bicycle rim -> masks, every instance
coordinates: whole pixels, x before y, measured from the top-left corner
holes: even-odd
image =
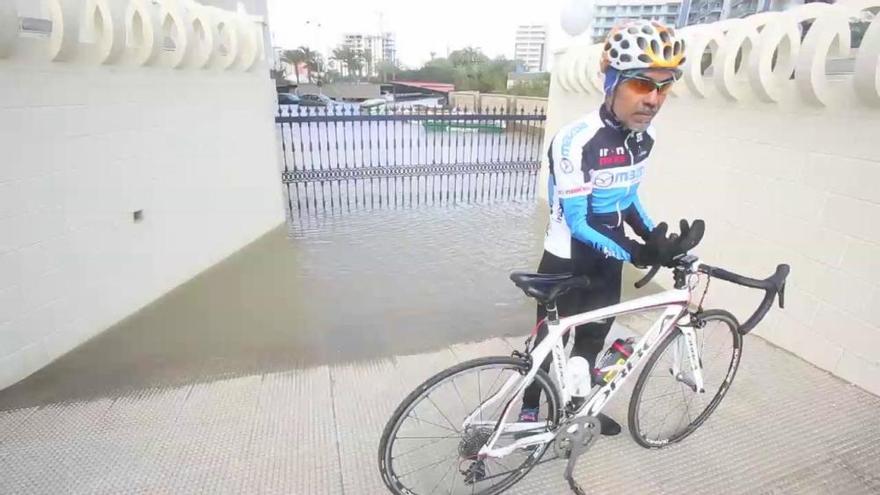
[[[701,328],[694,328],[699,356],[703,367],[704,392],[694,391],[692,385],[693,381],[683,333],[678,327],[667,336],[650,357],[638,379],[630,402],[629,413],[629,430],[635,441],[646,448],[660,448],[680,441],[692,433],[704,422],[720,403],[733,381],[738,366],[742,348],[742,337],[739,333],[736,319],[726,311],[714,310],[702,313],[701,318],[705,325]],[[677,369],[681,374],[676,377],[672,371]]]
[[[500,493],[521,479],[543,456],[547,445],[517,450],[502,459],[476,460],[475,454],[493,432],[509,397],[482,408],[477,407],[501,388],[508,378],[525,374],[529,370],[521,359],[507,357],[493,357],[468,361],[441,372],[418,387],[400,404],[385,428],[379,447],[379,467],[385,484],[393,493],[411,495],[445,494],[452,495]],[[535,379],[542,391],[539,420],[530,431],[503,433],[495,446],[502,447],[525,435],[551,431],[559,424],[561,406],[558,392],[546,373],[540,370]],[[517,398],[506,421],[515,422],[522,403]],[[473,426],[466,429],[461,427],[465,419],[472,411],[479,411]]]

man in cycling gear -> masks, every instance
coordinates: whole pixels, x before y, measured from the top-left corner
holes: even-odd
[[[605,76],[605,102],[599,109],[563,127],[552,139],[548,153],[550,165],[549,190],[550,218],[538,271],[542,273],[571,273],[589,276],[595,283],[590,288],[565,294],[556,301],[560,315],[565,316],[615,304],[620,301],[622,262],[630,262],[643,267],[664,262],[663,240],[650,235],[655,227],[639,199],[638,188],[646,172],[656,135],[650,122],[660,109],[671,86],[680,76],[679,66],[684,62],[684,42],[676,38],[674,30],[654,21],[631,21],[618,26],[609,33],[604,49],[602,65]],[[582,356],[594,366],[614,318],[579,326],[576,330],[573,355]],[[532,384],[525,391],[520,421],[538,420],[540,389]],[[621,429],[614,421],[600,414],[603,434],[617,434]],[[625,223],[646,243],[636,242],[625,235]],[[536,343],[546,335],[546,327],[542,325]],[[538,320],[546,315],[544,308],[538,305]],[[549,359],[542,366],[549,370]]]

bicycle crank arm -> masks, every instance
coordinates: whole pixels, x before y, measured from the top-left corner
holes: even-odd
[[[556,440],[556,444],[557,450],[570,449],[570,452],[564,474],[564,476],[569,485],[570,489],[577,495],[585,495],[585,493],[578,483],[573,479],[573,470],[579,457],[585,453],[591,447],[601,430],[601,426],[599,422],[595,417],[590,416],[576,417],[568,424],[563,427]],[[573,432],[573,426],[577,427]]]

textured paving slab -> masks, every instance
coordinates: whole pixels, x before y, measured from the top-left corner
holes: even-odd
[[[461,360],[493,354],[507,354],[524,339],[510,338],[450,346],[437,352],[242,377],[164,389],[151,389],[104,399],[0,412],[0,494],[172,493],[384,494],[376,465],[378,441],[386,420],[402,398],[426,377]],[[746,339],[742,366],[729,395],[703,428],[680,445],[652,452],[639,447],[626,435],[600,440],[578,466],[575,475],[589,493],[664,493],[863,494],[880,493],[880,399],[825,373],[753,336]],[[540,465],[508,492],[514,494],[569,494],[562,478],[563,462],[556,460]],[[629,386],[610,405],[610,414],[625,424]]]

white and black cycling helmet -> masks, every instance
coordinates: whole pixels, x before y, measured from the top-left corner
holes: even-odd
[[[609,67],[621,71],[627,71],[637,69],[676,69],[685,62],[684,54],[685,50],[684,41],[676,37],[675,30],[657,21],[638,20],[624,22],[611,30],[604,46],[602,61],[602,70],[606,72]]]

